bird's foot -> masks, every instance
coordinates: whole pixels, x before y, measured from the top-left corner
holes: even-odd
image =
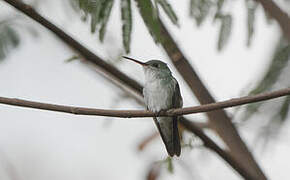
[[[165,113],[167,110],[161,109],[161,110],[157,112],[157,116],[159,116]]]

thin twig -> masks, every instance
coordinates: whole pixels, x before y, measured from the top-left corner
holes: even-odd
[[[115,77],[117,79],[122,83],[130,88],[141,96],[142,96],[142,87],[135,81],[126,76],[125,77],[123,73],[120,73],[113,68],[115,67],[105,68],[108,67],[108,66],[101,62],[99,65],[99,62],[101,59],[86,48],[70,36],[43,17],[39,14],[33,9],[29,6],[20,1],[12,0],[3,0],[5,1],[20,11],[21,11],[31,18],[38,22],[52,32],[64,42],[69,46],[71,47],[87,60],[90,61],[98,66],[111,76]],[[233,167],[236,162],[236,159],[232,159],[232,162],[229,162]],[[220,119],[220,116],[213,116],[217,118],[215,119]],[[219,151],[216,149],[211,149],[214,151]],[[198,86],[197,89],[201,89]],[[171,46],[172,43],[168,45]],[[225,152],[226,154],[230,152]],[[223,131],[225,130],[224,128]]]
[[[146,117],[169,116],[179,116],[189,114],[199,113],[206,112],[237,106],[256,102],[263,101],[288,95],[290,95],[290,88],[285,88],[287,89],[283,89],[267,93],[262,93],[257,95],[251,96],[247,96],[219,102],[203,105],[183,108],[173,109],[167,111],[163,111],[159,113],[149,112],[151,111],[137,110],[113,110],[101,109],[78,107],[72,106],[68,106],[52,104],[36,102],[13,98],[0,97],[0,103],[5,104],[24,107],[39,109],[53,111],[68,113],[79,115],[90,115],[101,116],[118,117],[129,118]]]
[[[159,136],[159,134],[156,130],[155,132],[144,138],[138,146],[138,150],[141,151],[143,151],[146,146],[154,139]]]

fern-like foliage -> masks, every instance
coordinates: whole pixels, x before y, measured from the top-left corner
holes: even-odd
[[[98,31],[100,41],[103,41],[106,31],[106,26],[108,22],[113,4],[115,0],[70,0],[72,7],[76,10],[80,10],[83,14],[82,20],[87,20],[89,17],[91,21],[91,32],[94,33]],[[164,11],[173,24],[178,25],[178,19],[171,5],[165,0],[155,0],[153,4],[150,0],[144,0],[140,1],[136,0],[139,10],[145,23],[148,25],[150,33],[156,42],[160,42],[160,29],[158,8],[161,7]],[[127,54],[130,52],[130,48],[132,28],[132,13],[131,0],[120,0],[121,6],[122,33],[123,43],[124,48]]]
[[[283,69],[285,68],[290,58],[290,44],[289,46],[286,40],[285,42],[285,38],[281,38],[277,45],[272,61],[269,67],[261,81],[250,92],[249,94],[252,95],[261,93],[267,91],[271,90],[271,89],[275,84],[277,82],[278,78],[282,76]],[[267,103],[266,101],[262,102],[250,104],[246,106],[246,116],[242,120],[246,120],[250,118],[254,113],[258,112],[258,110],[261,106],[262,104]],[[284,111],[282,116],[285,120],[286,117]]]
[[[209,13],[211,8],[214,6],[213,2],[210,0],[190,0],[190,16],[195,19],[197,25],[200,26],[204,20],[205,20]]]
[[[226,13],[223,10],[225,5],[229,3],[233,3],[233,2],[225,0],[190,0],[189,11],[190,17],[191,17],[195,20],[197,27],[200,27],[204,21],[204,20],[208,18],[212,18],[213,22],[220,21],[221,26],[220,24],[219,32],[217,48],[220,52],[224,48],[229,40],[231,34],[231,30],[233,25],[232,16],[230,11]],[[245,0],[245,8],[247,12],[247,46],[250,46],[251,42],[254,32],[255,17],[256,11],[258,5],[256,1],[252,0]]]
[[[247,46],[250,46],[251,45],[251,41],[254,33],[254,30],[255,16],[258,5],[257,2],[256,2],[252,0],[247,0],[245,1],[247,12],[247,31],[248,35],[247,38]]]
[[[164,11],[170,19],[173,24],[178,25],[178,18],[176,14],[175,13],[175,12],[170,4],[165,0],[155,0],[155,2],[161,6]]]
[[[131,34],[132,30],[132,22],[131,5],[131,0],[121,0],[121,5],[122,23],[122,30],[123,40],[123,44],[125,48],[126,53],[129,53],[130,51]]]
[[[225,13],[223,10],[225,5],[232,2],[225,0],[190,0],[189,11],[190,16],[195,20],[197,27],[201,26],[204,20],[211,17],[213,22],[220,21],[217,49],[219,50],[223,50],[230,38],[233,22],[231,12]],[[83,19],[86,20],[90,17],[91,23],[91,33],[99,32],[99,39],[103,41],[106,30],[106,26],[110,16],[114,0],[69,0],[72,2],[74,9],[80,9],[83,13]],[[135,0],[140,13],[149,30],[149,31],[156,43],[157,43],[161,40],[160,36],[159,9],[162,9],[173,24],[178,25],[178,17],[170,3],[166,0]],[[132,25],[132,0],[120,0],[121,6],[122,34],[124,50],[129,54],[131,41]],[[247,45],[249,46],[254,33],[255,14],[257,7],[257,3],[253,0],[245,0],[245,8],[247,12]]]
[[[223,15],[221,14],[216,17],[218,19],[220,19],[221,23],[220,29],[219,31],[218,46],[218,50],[222,50],[228,41],[231,33],[232,25],[232,16],[228,14],[227,15]]]
[[[72,0],[72,4],[75,10],[77,6],[77,4],[80,11],[81,9],[84,14],[83,20],[84,19],[85,21],[89,15],[91,22],[91,33],[95,33],[97,29],[99,32],[99,37],[100,41],[103,41],[105,34],[106,30],[106,26],[110,16],[112,7],[114,2],[114,0]]]
[[[272,114],[269,120],[259,132],[258,131],[257,140],[264,142],[263,144],[266,145],[270,139],[276,137],[279,133],[280,128],[288,118],[289,107],[290,103],[290,98],[289,96],[282,98],[281,97],[278,101],[272,102],[267,101],[256,103],[246,105],[245,112],[241,119],[244,121],[249,119],[255,114],[260,114],[259,110],[265,105],[271,103],[276,105],[274,106],[279,108]],[[290,44],[286,41],[284,37],[281,37],[278,43],[275,51],[270,65],[263,78],[249,94],[252,95],[257,94],[271,90],[277,84],[278,80],[284,77],[290,75],[285,68],[289,69],[290,49]],[[290,83],[287,79],[283,81],[280,81],[279,86],[289,87]]]

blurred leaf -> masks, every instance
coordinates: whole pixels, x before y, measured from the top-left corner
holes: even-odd
[[[282,123],[281,123],[279,119],[278,122],[275,115],[265,126],[259,129],[257,134],[254,140],[254,144],[257,146],[260,145],[262,150],[266,150],[268,146],[271,141],[271,140],[275,140],[276,143],[278,138]]]
[[[287,96],[284,101],[280,110],[278,113],[280,117],[282,122],[284,122],[286,119],[288,115],[290,100],[290,96]]]
[[[161,34],[160,30],[161,30],[159,21],[158,14],[156,14],[157,10],[153,5],[150,0],[135,0],[139,9],[141,15],[152,37],[154,38],[155,42],[160,42],[161,40]]]
[[[250,46],[252,38],[254,31],[255,14],[258,4],[255,1],[251,0],[246,0],[247,16],[247,29],[248,33],[247,40],[247,46]]]
[[[106,0],[104,4],[103,8],[101,12],[101,16],[102,22],[99,34],[99,38],[102,43],[103,41],[106,29],[106,27],[111,11],[113,4],[114,1],[112,0]]]
[[[65,60],[65,63],[67,63],[71,62],[80,58],[80,56],[76,55],[73,56]]]
[[[20,40],[19,36],[15,30],[7,24],[3,23],[0,23],[0,60],[3,60],[11,50],[11,49],[15,48],[20,44]]]
[[[105,8],[103,6],[102,8],[103,2],[104,0],[89,0],[88,2],[88,6],[86,7],[88,10],[88,11],[91,15],[91,32],[94,33],[95,33],[97,24],[100,22],[101,10],[101,9]]]
[[[27,31],[31,36],[36,38],[37,37],[39,36],[39,32],[38,32],[36,28],[35,30],[35,27],[28,24],[21,24],[21,26],[20,24],[21,28],[26,29],[24,30],[28,30]]]
[[[78,12],[80,7],[79,2],[76,0],[69,0],[69,3],[72,8],[75,12]]]
[[[157,1],[154,1],[154,3],[153,7],[156,7],[152,9],[154,10],[153,11],[152,16],[156,18],[160,17],[159,16],[159,10]]]
[[[261,82],[257,85],[258,86],[249,93],[251,94],[257,94],[265,91],[270,89],[277,80],[285,66],[288,61],[290,54],[290,45],[286,45],[288,46],[281,48],[282,47],[278,47],[276,51],[274,56],[267,73],[265,75]],[[282,44],[279,45],[282,46]]]
[[[165,0],[156,0],[158,4],[160,4],[163,9],[167,15],[170,19],[173,24],[178,25],[178,19],[173,9],[172,10],[172,6]]]
[[[13,47],[15,47],[19,44],[20,40],[17,33],[15,32],[17,31],[13,31],[15,30],[8,26],[6,28],[6,35],[8,39],[7,39],[7,43],[8,43],[10,39],[10,43],[12,44],[9,44]]]
[[[209,11],[211,7],[213,4],[210,0],[191,0],[190,3],[190,16],[194,18],[198,26],[202,23],[209,13]]]
[[[282,104],[280,109],[270,120],[265,126],[261,128],[258,133],[255,141],[258,143],[262,144],[262,148],[265,149],[273,139],[276,143],[277,139],[279,136],[281,128],[285,122],[287,118],[289,110],[290,98],[290,96],[288,96],[283,99]]]
[[[130,51],[131,34],[132,30],[132,22],[131,5],[131,0],[121,0],[121,5],[122,23],[122,28],[123,44],[125,48],[126,53],[129,53]]]
[[[106,26],[111,13],[111,11],[113,4],[114,1],[112,0],[73,0],[71,1],[76,1],[71,3],[72,6],[75,10],[75,5],[78,4],[80,11],[81,9],[84,13],[84,16],[81,18],[85,21],[86,20],[88,15],[90,15],[91,19],[91,32],[94,33],[96,32],[98,26],[100,26],[99,33],[99,38],[101,42],[103,41],[106,30]]]
[[[221,14],[221,11],[223,6],[225,2],[225,0],[217,0],[217,9],[215,17],[216,16],[217,16]]]
[[[290,55],[290,45],[287,45],[287,41],[282,37],[278,43],[271,63],[268,70],[265,75],[261,81],[249,94],[252,95],[261,93],[266,91],[270,89],[275,83],[281,74],[289,59]],[[244,117],[241,119],[245,120],[250,118],[253,114],[257,112],[259,108],[264,102],[259,102],[261,103],[256,103],[250,104],[246,106],[246,111]]]
[[[224,45],[225,46],[229,39],[231,33],[232,25],[232,19],[231,15],[221,15],[218,17],[221,21],[221,25],[219,33],[218,45],[218,49],[219,51],[223,49]]]
[[[173,173],[174,169],[173,168],[172,158],[168,157],[166,160],[167,164],[167,168],[170,173]]]

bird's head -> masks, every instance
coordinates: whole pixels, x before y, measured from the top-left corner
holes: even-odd
[[[169,76],[171,76],[171,72],[169,68],[166,63],[163,62],[159,60],[152,60],[145,62],[145,63],[125,56],[122,57],[126,59],[127,59],[139,64],[143,67],[146,79],[147,78],[165,78]]]

